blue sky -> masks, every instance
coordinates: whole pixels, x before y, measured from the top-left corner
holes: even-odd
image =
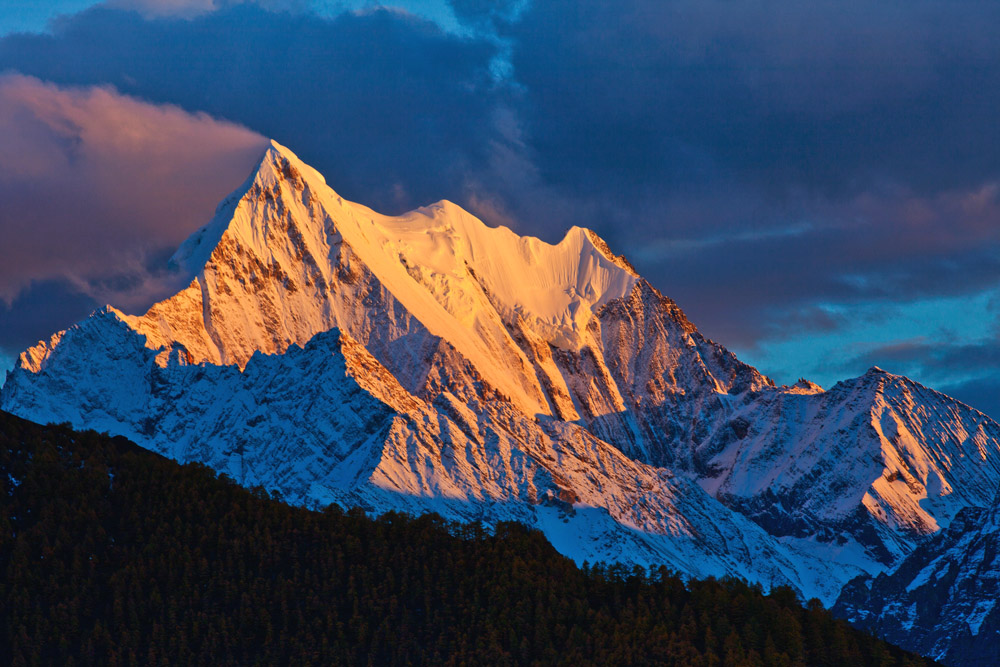
[[[40,2],[33,0],[4,0],[3,9],[0,13],[0,35],[12,32],[37,32],[45,29],[50,19],[60,14],[75,13],[94,4],[91,0],[51,0],[47,2]]]
[[[172,248],[211,213],[212,205],[240,182],[264,136],[279,139],[321,170],[341,194],[391,213],[448,197],[488,221],[554,241],[574,223],[591,227],[627,256],[707,334],[783,383],[805,376],[826,386],[876,365],[944,390],[995,415],[1000,414],[1000,130],[994,116],[1000,105],[1000,5],[969,0],[902,3],[752,0],[591,0],[340,3],[305,0],[111,0],[103,4],[68,1],[5,3],[0,24],[0,142],[18,148],[0,154],[0,230],[9,241],[0,252],[0,362],[107,301],[138,311],[174,287],[162,267]]]

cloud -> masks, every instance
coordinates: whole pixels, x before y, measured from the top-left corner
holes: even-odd
[[[135,13],[96,7],[59,23],[50,35],[16,35],[0,40],[0,65],[62,84],[85,85],[109,82],[124,92],[159,103],[170,103],[235,121],[283,143],[319,169],[342,195],[387,211],[400,211],[444,198],[462,201],[468,172],[486,161],[492,142],[499,139],[493,122],[498,96],[489,68],[497,49],[492,43],[447,34],[434,24],[404,12],[379,9],[325,19],[310,13],[270,12],[256,5],[241,4],[185,20],[147,20]]]
[[[751,351],[761,343],[843,332],[881,305],[971,295],[1000,285],[1000,127],[993,118],[1000,105],[1000,46],[991,29],[1000,20],[1000,4],[974,1],[916,0],[910,3],[752,0],[658,0],[513,2],[452,1],[453,14],[470,29],[457,36],[405,12],[376,9],[326,19],[307,12],[273,12],[260,5],[211,2],[216,11],[174,18],[99,7],[59,21],[50,34],[0,38],[0,65],[66,85],[112,84],[124,93],[226,118],[287,144],[323,172],[342,195],[392,213],[447,197],[487,218],[554,241],[572,223],[593,227],[666,293],[672,295],[709,336]]]
[[[1000,132],[991,119],[1000,99],[1000,47],[991,30],[1000,17],[996,3],[921,0],[911,3],[751,0],[625,0],[621,3],[557,0],[533,4],[503,31],[512,41],[513,74],[526,90],[526,112],[533,140],[549,177],[562,182],[676,188],[725,176],[782,194],[800,186],[828,193],[866,189],[873,178],[886,178],[925,192],[967,185],[1000,166]]]
[[[215,0],[106,0],[105,6],[118,9],[135,10],[148,17],[171,16],[181,16],[190,17],[217,9]]]
[[[124,307],[137,306],[171,288],[171,276],[163,273],[169,253],[195,228],[210,218],[217,202],[242,182],[265,147],[264,137],[245,128],[171,106],[157,106],[121,94],[110,87],[61,87],[26,76],[10,74],[0,77],[0,202],[0,228],[5,242],[0,247],[0,299],[9,311],[20,293],[35,283],[47,284],[41,302],[56,311],[64,308],[71,294],[80,295],[78,302],[113,301]],[[59,298],[52,297],[54,285],[59,285]],[[46,319],[38,313],[27,319]]]
[[[210,12],[241,4],[254,4],[274,10],[283,11],[305,11],[309,5],[308,0],[107,0],[100,5],[109,8],[135,11],[147,18],[177,17],[186,18],[192,18]]]
[[[670,229],[633,233],[627,240],[637,264],[687,308],[696,321],[707,322],[711,333],[731,344],[750,345],[757,341],[795,337],[826,330],[831,323],[829,318],[804,316],[818,307],[833,304],[850,309],[980,293],[1000,285],[1000,205],[994,184],[988,183],[972,190],[921,196],[909,190],[880,191],[838,201],[817,201],[799,208],[795,215],[767,208],[749,209],[748,217],[761,223],[726,227],[710,226],[700,235],[695,233],[669,237]],[[678,215],[702,215],[710,207],[706,202],[697,201]],[[715,211],[724,216],[729,212],[726,199],[720,196]]]

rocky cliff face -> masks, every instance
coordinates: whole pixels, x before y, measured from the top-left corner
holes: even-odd
[[[0,407],[36,421],[60,421],[120,434],[182,461],[200,460],[248,484],[261,484],[298,503],[359,502],[374,510],[438,511],[454,518],[494,520],[515,518],[542,528],[558,548],[578,559],[667,564],[692,576],[732,573],[764,584],[789,583],[803,594],[832,601],[846,580],[891,567],[968,507],[986,506],[1000,481],[1000,426],[981,413],[908,380],[876,370],[824,392],[808,382],[781,388],[705,336],[679,310],[591,231],[573,227],[556,246],[486,225],[447,201],[398,217],[387,217],[341,198],[288,150],[274,143],[250,178],[219,206],[214,219],[184,243],[173,260],[192,277],[188,288],[135,317],[109,307],[23,353],[0,393]]]
[[[921,545],[905,559],[895,571],[874,577],[860,577],[846,585],[833,610],[859,627],[884,637],[894,643],[953,665],[996,665],[1000,635],[1000,610],[997,603],[1000,598],[1000,504],[994,501],[989,508],[971,507],[961,510],[949,526]]]

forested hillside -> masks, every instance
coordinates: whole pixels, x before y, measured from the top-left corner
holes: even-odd
[[[0,412],[0,663],[13,665],[234,664],[568,664],[767,665],[923,665],[931,663],[850,628],[813,603],[804,609],[789,589],[778,589],[768,596],[740,582],[710,580],[685,583],[667,571],[644,572],[598,567],[581,570],[554,550],[539,533],[515,524],[501,524],[493,534],[476,525],[454,525],[433,516],[414,518],[389,513],[374,521],[358,510],[315,512],[287,505],[262,490],[249,491],[199,465],[182,466],[121,439],[54,426],[43,427]]]

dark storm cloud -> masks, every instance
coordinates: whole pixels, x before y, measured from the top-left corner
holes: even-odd
[[[800,186],[830,193],[865,191],[873,178],[886,178],[924,192],[974,185],[1000,167],[1000,129],[993,120],[1000,101],[1000,40],[996,40],[1000,4],[977,1],[858,2],[751,0],[628,0],[612,3],[595,0],[556,0],[534,3],[504,31],[513,42],[512,60],[516,79],[526,88],[528,132],[548,179],[569,184],[662,189],[728,177],[781,195]]]
[[[555,227],[576,221],[594,226],[620,250],[637,255],[638,268],[679,301],[712,336],[743,344],[773,332],[775,319],[790,319],[820,300],[915,299],[943,292],[965,291],[999,281],[1000,219],[996,185],[1000,167],[1000,125],[993,120],[1000,105],[1000,40],[994,39],[1000,5],[984,2],[782,2],[739,0],[623,1],[558,0],[532,3],[512,22],[484,9],[511,46],[512,77],[520,84],[519,129],[541,186],[517,200],[517,217],[560,197],[580,204],[548,217]],[[482,3],[455,1],[457,15],[468,16]]]
[[[236,121],[286,145],[319,170],[340,194],[387,211],[399,211],[447,197],[460,200],[467,169],[487,161],[495,104],[489,72],[494,46],[445,34],[433,24],[396,10],[343,14],[331,21],[311,14],[270,12],[255,5],[240,5],[192,18],[147,20],[136,13],[97,8],[58,22],[52,35],[15,35],[0,41],[0,67],[8,67],[59,83],[88,84],[108,81],[123,91],[154,102],[176,104]]]

